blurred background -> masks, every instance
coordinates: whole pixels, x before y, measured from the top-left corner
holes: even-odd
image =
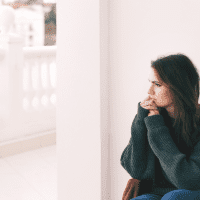
[[[0,195],[0,199],[8,200],[15,199],[23,200],[28,199],[47,200],[45,199],[53,200],[57,199],[57,182],[56,141],[56,54],[57,50],[56,41],[56,0],[20,0],[16,1],[10,0],[0,0],[0,177],[1,181],[0,186],[3,191]]]
[[[50,145],[55,144],[55,138],[56,122],[55,118],[56,108],[56,25],[56,0],[20,0],[16,1],[8,0],[0,0],[0,157],[4,157],[26,151]],[[20,141],[25,143],[22,144],[27,145],[28,141],[33,143],[26,147],[21,144],[17,147],[13,147]],[[13,144],[9,149],[5,151],[5,146]],[[35,143],[33,141],[34,137]]]
[[[15,22],[13,25],[12,30],[21,34],[25,37],[25,42],[24,46],[49,46],[56,45],[56,0],[20,0],[16,1],[10,0],[0,0],[0,5],[8,5],[14,8],[16,17]]]

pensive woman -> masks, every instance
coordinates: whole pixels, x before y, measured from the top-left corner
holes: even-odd
[[[199,74],[197,69],[189,58],[183,54],[177,54],[158,58],[157,60],[151,62],[151,72],[149,78],[151,85],[148,92],[148,97],[143,101],[138,103],[138,110],[131,127],[131,137],[129,143],[122,153],[120,161],[122,166],[129,174],[132,178],[128,182],[123,195],[122,200],[138,200],[142,199],[149,200],[195,200],[200,199],[200,111],[198,102],[199,94]]]

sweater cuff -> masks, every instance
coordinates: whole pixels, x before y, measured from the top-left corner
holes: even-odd
[[[153,116],[148,116],[144,118],[144,121],[148,130],[150,129],[157,128],[163,126],[165,126],[165,123],[162,115],[151,115]]]
[[[140,103],[139,101],[138,106],[138,110],[137,114],[139,119],[144,119],[147,115],[148,117],[149,110],[146,109],[140,106],[141,101]]]

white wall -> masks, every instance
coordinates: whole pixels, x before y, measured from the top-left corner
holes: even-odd
[[[106,199],[110,190],[109,175],[109,147],[108,143],[109,129],[109,120],[108,116],[109,112],[108,101],[108,44],[108,1],[95,1],[69,0],[67,1],[57,1],[57,94],[56,92],[57,99],[56,123],[57,131],[57,158],[58,180],[58,199],[61,200],[71,199],[76,200],[84,199],[88,200],[93,199],[97,200]]]
[[[157,58],[157,56],[172,53],[182,52],[189,56],[194,63],[200,68],[200,1],[196,0],[145,0],[141,1],[127,0],[119,1],[110,1],[110,67],[111,73],[110,86],[110,108],[111,112],[110,119],[111,124],[110,139],[110,158],[111,178],[111,200],[117,200],[121,199],[127,183],[131,177],[120,164],[120,158],[123,151],[128,144],[131,134],[131,125],[134,118],[137,113],[137,104],[147,96],[148,88],[147,80],[150,67],[150,61]]]
[[[137,104],[147,96],[148,88],[148,77],[150,69],[150,61],[158,56],[181,52],[189,56],[199,69],[200,61],[198,53],[200,49],[200,27],[200,0],[151,0],[135,1],[131,0],[111,1],[78,1],[69,0],[65,2],[57,2],[58,15],[57,48],[57,148],[58,174],[58,200],[73,199],[117,200],[122,198],[123,193],[130,176],[120,164],[120,156],[127,145],[131,136],[131,124],[137,112]],[[110,155],[106,154],[107,150],[107,141],[110,141]],[[109,40],[107,40],[107,25],[109,25]],[[106,163],[107,158],[111,163]],[[109,7],[109,13],[106,12]]]

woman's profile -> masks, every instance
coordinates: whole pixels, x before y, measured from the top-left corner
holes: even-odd
[[[137,200],[142,199],[157,200],[200,199],[200,111],[198,102],[199,96],[199,74],[197,69],[188,56],[178,53],[178,54],[160,57],[156,60],[151,62],[151,72],[149,78],[151,85],[148,91],[148,97],[144,100],[138,103],[138,111],[132,123],[131,130],[131,137],[129,143],[122,153],[120,161],[124,169],[129,173],[132,178],[128,183],[123,195],[122,200]],[[140,188],[136,192],[135,188]]]

